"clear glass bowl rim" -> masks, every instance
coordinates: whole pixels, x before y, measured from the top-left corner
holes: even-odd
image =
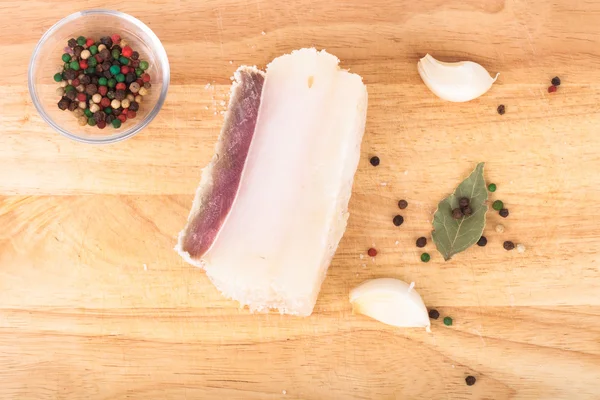
[[[165,101],[169,86],[170,80],[170,69],[167,54],[161,42],[151,29],[138,19],[128,14],[119,11],[106,9],[91,9],[77,12],[67,16],[57,22],[45,32],[38,42],[34,50],[29,64],[28,77],[28,89],[34,105],[40,115],[45,122],[62,135],[78,142],[94,144],[106,144],[118,142],[134,136],[150,123],[157,115]],[[163,75],[161,92],[157,101],[153,108],[144,119],[134,126],[126,130],[121,134],[95,138],[83,137],[73,134],[53,122],[45,112],[35,90],[34,75],[34,69],[38,54],[48,38],[49,38],[59,29],[65,25],[83,16],[95,15],[100,14],[114,16],[125,20],[138,28],[146,34],[153,42],[151,46],[156,53],[159,59],[164,61],[161,66],[163,70]]]

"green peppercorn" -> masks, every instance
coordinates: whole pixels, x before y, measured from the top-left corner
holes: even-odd
[[[136,68],[135,71],[136,76],[139,77],[144,73],[143,70],[139,69],[141,68]]]
[[[73,71],[78,71],[80,68],[79,63],[76,61],[72,61],[69,65],[70,69],[75,70]]]
[[[95,72],[95,67],[93,67],[89,66],[86,70],[85,68],[85,73],[89,75],[94,74]]]
[[[100,77],[98,81],[98,84],[101,86],[107,86],[108,81],[107,78],[103,77]]]
[[[447,326],[451,326],[453,322],[452,318],[450,317],[446,317],[443,319],[443,323]]]
[[[53,78],[55,82],[61,82],[63,79],[62,74],[60,73],[56,73]]]
[[[74,86],[70,85],[67,85],[65,88],[65,92],[67,93],[71,91],[75,91],[76,90]]]
[[[96,121],[93,117],[89,117],[88,120],[88,125],[93,126],[94,126],[98,123]]]
[[[112,75],[115,75],[120,73],[120,67],[116,65],[112,65],[109,70]]]
[[[77,44],[81,46],[83,46],[86,42],[86,38],[82,36],[81,36],[77,38]]]
[[[89,67],[96,67],[97,65],[97,61],[95,57],[92,57],[88,59],[88,63]]]
[[[149,67],[149,63],[146,61],[140,61],[139,68],[143,71],[147,70]]]
[[[497,188],[496,184],[492,183],[488,185],[488,190],[491,192],[495,192]]]
[[[98,47],[95,45],[93,45],[89,47],[89,50],[92,55],[94,55],[98,53]]]
[[[113,127],[116,129],[120,128],[121,124],[121,121],[118,119],[114,119],[112,122]]]
[[[104,110],[105,113],[108,114],[112,114],[112,107],[106,107]]]
[[[125,81],[125,75],[121,73],[118,73],[115,77],[116,81],[120,83]]]
[[[93,114],[89,108],[86,108],[84,111],[85,116],[90,117],[93,115]]]
[[[502,201],[501,200],[497,200],[493,202],[492,207],[494,210],[499,211],[503,208],[504,208],[504,205]]]
[[[111,52],[112,57],[116,60],[118,60],[120,56],[120,51],[117,49],[113,49]]]
[[[130,61],[129,59],[123,56],[120,56],[118,59],[119,62],[123,65],[129,65]]]
[[[431,257],[428,253],[422,253],[420,259],[421,257],[421,261],[426,263],[430,261]]]
[[[117,82],[116,79],[112,78],[107,81],[107,85],[110,89],[111,88],[115,87]]]
[[[64,53],[61,58],[62,58],[62,61],[66,63],[71,61],[71,55],[67,53]]]

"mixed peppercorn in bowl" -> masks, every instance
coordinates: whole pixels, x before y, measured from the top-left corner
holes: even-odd
[[[29,70],[29,89],[33,102],[43,119],[58,132],[74,140],[89,143],[111,143],[131,137],[151,122],[158,113],[164,102],[168,90],[170,75],[169,65],[166,53],[160,41],[148,27],[134,17],[113,10],[89,10],[73,14],[58,22],[44,34],[33,53]]]

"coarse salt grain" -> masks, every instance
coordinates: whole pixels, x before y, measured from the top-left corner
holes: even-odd
[[[503,233],[504,231],[504,226],[502,224],[498,224],[497,226],[496,224],[495,231],[498,233]]]
[[[526,247],[522,244],[518,244],[517,243],[516,248],[519,254],[520,253],[524,253],[526,251]]]

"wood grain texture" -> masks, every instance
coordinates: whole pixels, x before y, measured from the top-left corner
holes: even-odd
[[[0,0],[0,53],[3,57],[0,89],[0,399],[599,399],[600,365],[600,229],[600,140],[599,1],[490,0],[355,1],[272,0],[148,1],[20,2]],[[219,295],[201,271],[184,263],[172,250],[179,230],[183,227],[202,168],[210,159],[222,120],[220,100],[226,100],[231,74],[240,63],[263,66],[276,56],[307,45],[327,49],[341,59],[343,66],[365,77],[370,100],[363,152],[350,205],[351,219],[310,319],[276,315],[252,315]],[[172,87],[159,117],[137,137],[117,145],[97,147],[70,142],[49,129],[34,110],[26,88],[26,66],[36,41],[53,23],[76,9],[100,7],[124,10],[146,22],[163,41],[171,62]],[[429,233],[434,208],[479,161],[486,161],[486,177],[499,185],[492,199],[503,199],[512,213],[506,220],[489,213],[486,248],[472,248],[445,263],[430,242],[431,263],[421,264],[415,238]],[[414,282],[427,305],[455,318],[452,328],[435,321],[431,332],[395,329],[350,313],[348,290],[367,279],[384,275]],[[466,104],[446,103],[434,97],[420,81],[415,63],[426,51],[443,60],[471,59],[502,75],[487,95]],[[409,200],[402,228],[390,224],[400,197]],[[525,254],[503,251],[502,242],[510,239],[528,246]],[[554,74],[564,80],[557,94],[545,90]],[[370,167],[368,157],[376,154],[383,160],[378,168]],[[380,251],[375,261],[364,254],[373,245]],[[477,376],[476,386],[465,386],[466,375]],[[498,116],[496,106],[506,104],[506,115]],[[507,228],[502,235],[493,230],[499,222]]]

